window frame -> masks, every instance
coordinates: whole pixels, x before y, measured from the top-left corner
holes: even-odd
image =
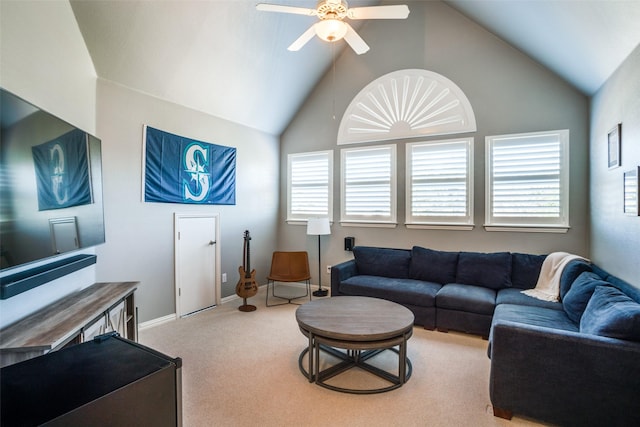
[[[485,136],[485,222],[484,226],[487,231],[509,231],[532,232],[566,233],[570,227],[569,216],[569,199],[570,193],[569,181],[570,175],[569,164],[570,133],[568,129],[489,136]],[[510,220],[505,217],[496,217],[492,216],[493,204],[493,190],[494,186],[493,173],[493,157],[494,147],[499,141],[552,136],[557,137],[559,144],[559,174],[558,178],[559,188],[559,217],[548,218],[540,217],[514,217]]]
[[[307,218],[320,216],[329,218],[331,223],[333,220],[333,204],[334,200],[333,193],[333,150],[322,150],[312,152],[292,153],[288,154],[287,159],[287,214],[286,223],[293,223],[306,224]],[[324,213],[311,213],[307,215],[296,214],[292,213],[292,192],[293,188],[292,177],[292,166],[296,160],[303,161],[301,159],[326,156],[327,162],[327,201],[327,208],[328,212]]]
[[[397,226],[397,148],[396,144],[386,144],[361,147],[363,146],[346,148],[341,149],[341,191],[340,204],[341,202],[340,222],[342,226],[386,227],[392,228]],[[347,171],[346,161],[350,153],[382,150],[384,149],[389,150],[389,169],[390,173],[389,180],[389,215],[370,217],[372,216],[346,215],[347,195],[346,181]]]
[[[418,229],[440,229],[463,230],[472,230],[474,227],[474,137],[464,137],[444,140],[423,141],[406,144],[406,159],[405,198],[406,209],[405,214],[405,224],[407,228]],[[414,148],[426,147],[447,146],[464,146],[466,153],[465,177],[466,205],[466,215],[462,216],[447,215],[437,216],[414,216],[413,211],[413,199],[414,185],[413,168]]]

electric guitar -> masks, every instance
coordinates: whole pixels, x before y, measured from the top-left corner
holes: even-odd
[[[243,265],[238,268],[240,277],[236,287],[236,292],[238,296],[245,299],[253,296],[258,292],[258,287],[255,278],[256,273],[255,270],[251,270],[250,263],[250,242],[251,238],[248,229],[244,233],[244,244]]]

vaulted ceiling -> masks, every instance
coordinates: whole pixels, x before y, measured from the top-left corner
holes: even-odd
[[[283,131],[318,81],[330,66],[334,52],[315,37],[299,52],[290,52],[285,48],[316,21],[315,17],[255,11],[258,2],[314,8],[317,0],[265,0],[155,1],[71,0],[72,8],[99,77],[200,111],[276,135]],[[551,0],[447,0],[445,2],[549,68],[587,95],[593,95],[597,90],[640,42],[640,0],[591,0],[587,1]],[[380,5],[381,1],[349,0],[349,7]],[[351,23],[357,29],[362,25],[375,25],[375,21]],[[336,44],[335,56],[346,46],[342,40]],[[399,0],[383,4],[402,4]],[[376,55],[373,50],[364,55]]]

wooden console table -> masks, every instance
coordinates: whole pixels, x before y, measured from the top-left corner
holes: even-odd
[[[0,367],[6,366],[63,348],[68,345],[75,344],[90,340],[96,335],[115,330],[122,336],[137,342],[137,326],[134,294],[139,282],[107,282],[105,283],[96,283],[82,290],[69,295],[0,330]]]

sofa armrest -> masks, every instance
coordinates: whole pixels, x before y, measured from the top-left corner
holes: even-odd
[[[358,274],[357,266],[355,261],[353,259],[331,267],[331,295],[336,296],[341,295],[339,288],[340,282]]]
[[[640,425],[640,343],[528,325],[505,321],[493,324],[491,350],[490,397],[495,409],[536,418],[544,421],[565,425]]]

